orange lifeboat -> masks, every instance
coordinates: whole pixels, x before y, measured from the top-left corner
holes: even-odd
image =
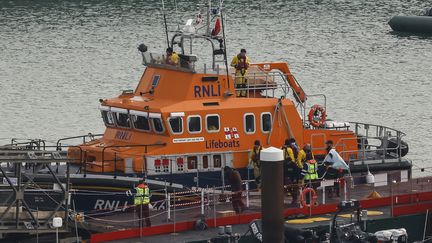
[[[145,176],[159,180],[183,183],[187,185],[200,186],[219,185],[223,183],[221,179],[222,167],[227,166],[239,169],[246,180],[249,175],[246,168],[249,162],[249,154],[255,140],[260,140],[263,146],[281,147],[287,138],[295,138],[298,145],[311,144],[315,158],[322,161],[327,153],[325,142],[332,139],[334,147],[355,173],[367,170],[364,161],[369,158],[381,159],[378,167],[383,170],[381,161],[391,157],[393,162],[400,164],[402,145],[400,138],[405,134],[397,130],[369,124],[331,121],[327,119],[324,95],[321,106],[313,106],[306,120],[306,112],[309,108],[307,102],[309,97],[291,72],[287,63],[279,62],[250,63],[246,77],[246,83],[242,86],[236,85],[235,73],[227,67],[222,68],[226,58],[225,39],[215,33],[200,33],[189,25],[186,33],[179,31],[172,34],[170,45],[178,57],[178,61],[166,62],[173,56],[148,52],[148,46],[143,45],[139,47],[145,67],[144,72],[135,90],[125,92],[114,98],[100,100],[99,108],[106,129],[102,137],[69,149],[68,154],[84,167],[87,172],[98,173],[115,173],[137,176]],[[210,43],[211,53],[209,64],[205,64],[192,51],[192,39],[199,39]],[[368,142],[374,138],[383,144],[371,151]],[[240,89],[246,91],[246,97],[237,97],[235,92]],[[392,148],[387,150],[387,141],[396,141]],[[317,121],[313,116],[316,112],[321,114]],[[215,26],[223,29],[219,19]],[[374,128],[378,132],[371,136]],[[376,167],[369,165],[371,170]]]

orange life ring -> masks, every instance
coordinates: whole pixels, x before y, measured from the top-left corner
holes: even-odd
[[[314,206],[317,201],[317,195],[313,188],[307,187],[302,191],[301,198],[300,202],[303,207],[309,207]],[[309,204],[306,203],[306,197],[307,193],[310,193],[312,196]]]
[[[319,105],[313,105],[311,109],[308,114],[308,119],[310,123],[313,127],[321,127],[325,124],[326,116],[326,112],[325,108]],[[316,118],[317,114],[320,113],[319,115],[319,119]]]

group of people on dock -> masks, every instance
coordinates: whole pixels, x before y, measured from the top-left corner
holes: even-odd
[[[318,174],[319,166],[315,158],[310,144],[305,144],[301,150],[297,144],[294,138],[285,139],[285,142],[281,149],[284,155],[283,174],[286,193],[292,197],[291,206],[298,207],[301,202],[299,201],[300,189],[306,187],[315,190],[319,187],[321,179]],[[225,166],[224,170],[225,174],[225,180],[230,184],[232,192],[232,203],[234,211],[238,214],[242,213],[246,208],[242,198],[242,179],[239,172],[231,167]],[[322,164],[326,178],[336,179],[333,186],[326,187],[326,192],[329,198],[334,196],[339,197],[339,179],[343,178],[344,172],[337,168],[333,168],[333,162],[324,160]],[[253,170],[255,180],[258,190],[260,190],[261,182],[261,165],[260,154],[263,148],[259,140],[256,140],[249,156],[249,164],[248,168]],[[331,157],[336,153],[332,139],[326,142],[327,156]],[[310,196],[307,194],[305,200],[310,203]]]

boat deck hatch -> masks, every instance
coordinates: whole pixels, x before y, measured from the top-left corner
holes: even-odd
[[[219,102],[204,102],[203,105],[206,106],[218,106],[219,104]]]

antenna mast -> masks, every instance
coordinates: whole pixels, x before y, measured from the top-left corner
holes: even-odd
[[[164,0],[162,0],[162,7],[164,22],[166,37],[167,42],[167,46],[170,47],[169,40],[168,31],[166,18],[166,14],[164,6]]]
[[[226,72],[227,78],[228,89],[230,88],[229,71],[227,56],[226,39],[225,33],[225,29],[223,13],[223,8],[222,6],[223,0],[220,0],[220,5],[221,23],[222,31],[223,35],[224,47],[224,59],[226,68]]]

